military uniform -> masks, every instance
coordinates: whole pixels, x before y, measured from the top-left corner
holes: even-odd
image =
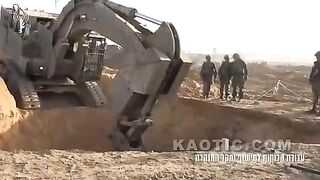
[[[229,88],[231,76],[231,63],[228,61],[223,61],[219,69],[218,73],[220,84],[220,99],[223,99],[223,96],[224,94],[226,99],[227,99],[229,95]],[[225,56],[225,60],[227,57],[229,61],[229,57]],[[224,93],[225,90],[225,94]]]
[[[318,100],[320,95],[320,56],[320,52],[318,52],[314,55],[318,58],[317,59],[319,58],[319,60],[315,61],[313,66],[309,77],[309,83],[310,83],[312,87],[313,97],[313,106],[311,110],[308,112],[312,113],[316,113],[317,109]]]
[[[246,64],[242,59],[240,59],[239,55],[234,55],[235,60],[233,61],[231,66],[232,82],[233,91],[232,93],[233,99],[234,101],[237,95],[238,94],[239,96],[239,100],[243,99],[243,90],[246,79],[247,81],[248,72]],[[237,94],[237,89],[239,89],[239,94],[238,92]],[[235,58],[236,57],[238,58]]]
[[[208,56],[206,57],[207,61],[203,63],[200,74],[202,82],[203,82],[203,98],[208,98],[212,83],[213,79],[212,78],[216,79],[217,74],[216,69],[216,68],[213,62],[210,62],[210,57],[209,59]]]

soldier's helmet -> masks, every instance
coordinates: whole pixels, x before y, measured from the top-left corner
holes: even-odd
[[[318,57],[320,57],[320,51],[316,52],[315,56]]]
[[[224,58],[225,60],[229,60],[229,58],[230,60],[229,55],[225,55]]]
[[[211,59],[210,55],[207,55],[206,58],[206,60],[211,60]]]
[[[236,54],[233,54],[233,58],[235,59],[240,58],[240,55],[238,53],[234,53]]]

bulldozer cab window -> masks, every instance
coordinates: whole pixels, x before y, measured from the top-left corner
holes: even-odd
[[[102,49],[104,50],[106,45],[105,40],[106,39],[100,38],[93,38],[91,37],[89,41],[89,52],[93,52],[97,49]]]

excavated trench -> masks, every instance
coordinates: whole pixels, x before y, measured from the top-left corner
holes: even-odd
[[[178,98],[169,100],[163,99],[157,105],[153,114],[154,125],[148,130],[144,137],[147,150],[162,151],[172,151],[173,145],[173,139],[192,139],[196,140],[221,138],[240,139],[244,141],[249,141],[253,139],[290,139],[294,142],[313,143],[320,143],[320,129],[319,122],[311,121],[302,122],[294,121],[284,117],[255,111],[225,107],[194,100]],[[7,150],[17,150],[74,149],[78,149],[92,151],[108,151],[113,149],[109,140],[108,136],[112,129],[113,122],[112,117],[112,112],[107,108],[96,109],[84,107],[54,109],[48,110],[40,110],[31,112],[15,110],[13,99],[5,88],[2,80],[0,83],[0,107],[3,112],[0,117],[0,149]],[[107,94],[110,87],[108,86],[110,79],[105,77],[101,83]]]

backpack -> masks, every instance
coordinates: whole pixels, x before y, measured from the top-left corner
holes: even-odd
[[[243,63],[240,59],[239,61],[234,61],[232,64],[232,74],[235,75],[242,75],[244,74],[244,70]]]
[[[214,66],[213,62],[204,62],[204,63],[201,70],[201,74],[204,75],[212,76],[214,73]]]

